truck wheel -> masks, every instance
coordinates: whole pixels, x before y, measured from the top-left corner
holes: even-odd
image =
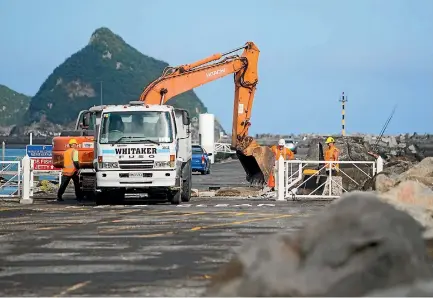
[[[102,204],[106,203],[106,194],[103,192],[99,192],[97,193],[96,193],[94,197],[95,197],[95,201],[96,205],[104,205]]]
[[[176,205],[180,204],[181,200],[181,190],[176,191],[173,195],[172,193],[170,196],[170,200],[171,204]]]
[[[187,178],[185,181],[183,181],[181,197],[181,201],[184,202],[189,202],[191,197],[191,191],[192,173],[190,167],[186,167],[185,171],[186,170],[188,171]]]

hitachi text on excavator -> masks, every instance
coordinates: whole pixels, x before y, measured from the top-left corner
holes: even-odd
[[[261,186],[265,184],[272,173],[275,161],[275,157],[269,147],[259,145],[248,133],[251,122],[252,107],[258,80],[258,60],[260,51],[253,42],[248,42],[243,46],[226,53],[213,55],[193,63],[174,67],[166,67],[161,76],[152,82],[145,88],[140,97],[140,101],[147,105],[164,105],[172,98],[178,95],[231,74],[234,74],[235,91],[234,96],[232,134],[231,147],[236,153],[247,175],[246,179],[253,185]],[[93,143],[94,138],[92,129],[101,122],[101,112],[108,106],[98,106],[85,111],[81,111],[76,122],[75,131],[62,132],[60,136],[53,138],[53,162],[56,167],[62,167],[63,161],[63,153],[70,138],[74,137],[78,142],[79,157],[82,168],[92,168],[94,157]],[[82,126],[85,117],[90,126]],[[240,55],[234,53],[243,50]]]

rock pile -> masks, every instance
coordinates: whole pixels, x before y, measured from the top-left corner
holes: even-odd
[[[421,138],[414,136],[406,136],[402,135],[397,137],[385,137],[379,142],[377,148],[375,145],[378,138],[374,136],[352,137],[335,137],[336,145],[340,151],[340,161],[375,161],[379,154],[384,160],[384,168],[387,173],[392,173],[392,175],[399,175],[408,170],[417,164],[427,152],[424,148],[429,148],[429,144],[433,144],[433,137],[427,136]],[[340,166],[347,175],[343,175],[343,186],[347,191],[360,190],[365,190],[365,184],[369,182],[367,177],[362,171],[367,173],[370,169],[371,165],[357,165],[359,169],[355,169],[354,166],[341,164]],[[310,140],[307,156],[306,160],[317,160],[320,158],[319,149],[319,143],[321,143],[325,152],[326,149],[325,138],[319,137]],[[378,155],[371,154],[375,151]],[[359,183],[354,183],[353,179]],[[352,179],[348,178],[348,174]]]
[[[433,136],[429,135],[420,136],[416,134],[409,136],[409,134],[404,135],[383,137],[378,141],[378,136],[364,136],[364,141],[371,151],[371,149],[376,149],[379,154],[387,159],[393,157],[399,157],[404,156],[419,161],[428,156],[433,156],[433,152],[430,152],[430,146],[433,145]]]
[[[383,293],[396,293],[400,296],[415,288],[427,290],[431,297],[433,288],[419,283],[428,280],[433,280],[433,268],[428,262],[427,252],[422,236],[422,226],[407,214],[380,200],[372,193],[353,192],[343,196],[319,215],[312,219],[300,230],[294,234],[265,236],[254,240],[240,249],[233,259],[214,276],[205,296],[329,296],[368,296],[372,293],[379,296]],[[404,288],[395,288],[404,285]]]
[[[368,152],[375,151],[386,160],[391,160],[397,157],[416,162],[421,160],[427,156],[433,156],[433,136],[428,135],[420,137],[415,134],[412,136],[404,135],[398,136],[382,137],[380,141],[378,141],[378,137],[369,135],[363,136],[335,137],[336,145],[340,150],[340,159],[344,161],[349,161],[374,160],[374,157]],[[322,143],[324,151],[326,148],[325,141],[326,137],[316,137],[309,140],[309,150],[306,158],[310,160],[315,160],[319,157],[318,148],[318,142]]]
[[[390,167],[374,177],[372,188],[379,194],[381,199],[399,209],[407,212],[420,222],[425,229],[433,231],[433,157],[429,157],[424,159],[419,163],[403,172],[392,171],[396,168]]]

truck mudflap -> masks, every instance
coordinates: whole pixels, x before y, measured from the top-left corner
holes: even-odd
[[[182,167],[183,163],[183,159],[182,158],[178,158],[176,161],[176,174],[175,185],[169,189],[174,190],[180,190],[182,186],[183,177],[182,172],[183,174]]]

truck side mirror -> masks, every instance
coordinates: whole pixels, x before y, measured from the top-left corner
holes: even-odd
[[[183,111],[182,116],[182,120],[184,125],[190,125],[191,122],[190,119],[189,115],[187,111]]]
[[[90,121],[91,113],[89,112],[85,112],[83,115],[81,126],[82,128],[87,129],[90,125]]]

